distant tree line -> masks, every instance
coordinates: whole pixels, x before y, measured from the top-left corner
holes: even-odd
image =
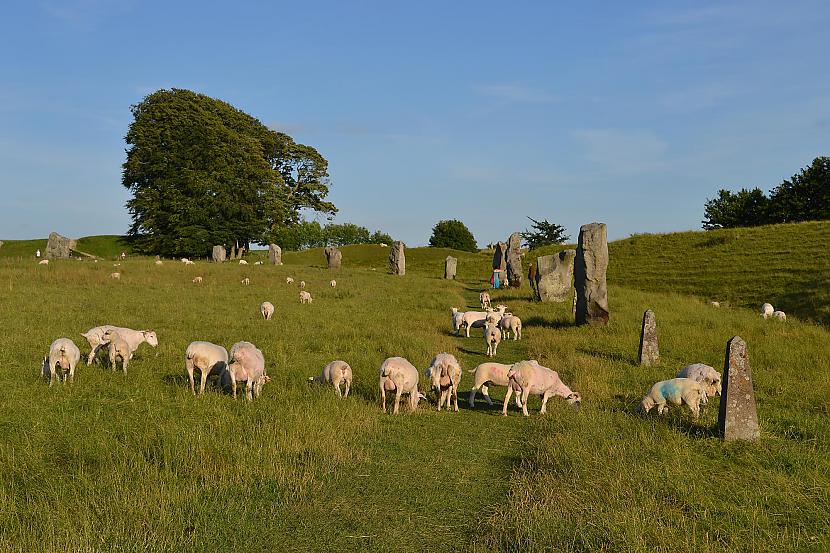
[[[323,226],[317,221],[300,220],[294,224],[277,229],[273,234],[272,239],[285,250],[295,251],[318,247],[333,246],[342,246],[356,244],[391,244],[393,240],[391,236],[378,230],[372,234],[367,228],[350,223],[337,224],[329,223]]]
[[[763,225],[768,224],[830,219],[830,157],[817,157],[812,164],[771,190],[768,196],[760,188],[744,189],[734,193],[723,189],[719,190],[717,198],[706,200],[704,209],[705,215],[702,225],[704,229],[731,228]]]

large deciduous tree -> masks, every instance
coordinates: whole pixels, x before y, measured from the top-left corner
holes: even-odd
[[[134,194],[126,204],[133,220],[128,234],[133,237],[137,251],[174,256],[206,255],[214,244],[249,246],[253,242],[266,242],[280,229],[298,221],[300,209],[310,209],[330,214],[336,213],[335,205],[325,201],[329,184],[326,160],[312,147],[296,143],[286,134],[269,129],[258,120],[226,103],[188,90],[157,90],[132,108],[133,119],[125,139],[129,146],[121,183]]]
[[[463,251],[475,252],[478,251],[477,244],[473,235],[463,222],[456,220],[444,220],[439,222],[432,228],[432,235],[429,241],[429,246],[451,248]]]

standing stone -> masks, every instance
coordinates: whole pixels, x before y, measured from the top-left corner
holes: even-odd
[[[342,258],[342,254],[340,250],[335,247],[329,246],[324,249],[324,253],[326,258],[329,269],[339,269],[341,266]]]
[[[504,270],[506,269],[507,259],[507,244],[503,242],[497,242],[493,259],[492,267],[495,271],[497,269]]]
[[[760,437],[760,432],[754,395],[751,371],[749,363],[746,344],[740,336],[735,336],[727,342],[718,421],[719,433],[725,441],[741,440],[754,441]]]
[[[281,256],[281,249],[278,245],[274,244],[269,244],[269,260],[271,264],[276,265],[282,265]]]
[[[659,363],[659,352],[656,327],[656,319],[653,311],[650,309],[645,311],[643,318],[638,357],[638,362],[640,365],[651,366]]]
[[[405,275],[405,244],[399,240],[393,243],[390,251],[389,260],[389,266],[391,273],[400,276]]]
[[[575,318],[576,324],[604,325],[608,323],[609,317],[609,310],[607,293],[606,272],[608,263],[607,229],[604,223],[592,223],[580,227],[580,231],[574,269],[575,285],[577,293],[577,306]]]
[[[536,298],[543,302],[566,302],[571,293],[574,270],[574,260],[576,256],[576,250],[564,250],[557,254],[538,257],[535,274]]]
[[[457,262],[457,258],[451,257],[453,256],[448,256],[445,260],[445,264],[444,279],[454,280],[456,276]]]
[[[517,288],[521,286],[523,278],[523,270],[521,248],[521,238],[520,233],[516,232],[510,235],[507,245],[507,275],[510,287]]]
[[[221,263],[225,261],[227,253],[225,247],[222,245],[214,245],[212,252],[212,258],[213,262],[217,263]]]
[[[236,245],[234,244],[232,244],[230,252],[230,258],[231,260],[235,260],[237,256]]]
[[[53,231],[49,236],[47,246],[43,256],[47,259],[66,259],[71,257],[71,251],[76,249],[76,241],[74,240],[60,235]]]

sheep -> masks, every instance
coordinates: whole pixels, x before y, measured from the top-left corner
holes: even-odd
[[[463,374],[457,359],[452,355],[444,352],[436,355],[432,360],[429,366],[425,371],[425,376],[429,380],[438,400],[438,411],[440,412],[443,403],[446,402],[446,407],[449,411],[450,405],[450,399],[454,400],[454,410],[458,413],[458,387]]]
[[[452,323],[456,336],[460,335],[460,330],[461,330],[464,312],[458,312],[458,308],[452,306],[451,311]]]
[[[181,262],[185,264],[188,264],[192,262],[187,258],[181,258]]]
[[[262,352],[253,343],[242,341],[232,345],[230,356],[232,363],[226,367],[222,374],[222,381],[229,380],[232,391],[233,398],[236,399],[237,393],[237,382],[246,382],[246,397],[249,402],[260,396],[262,388],[266,382],[271,381],[265,370],[265,361]]]
[[[466,332],[466,337],[470,338],[470,328],[473,327],[479,328],[485,326],[488,312],[481,312],[469,311],[462,314],[461,317],[460,327],[465,328]],[[500,306],[503,308],[498,311],[502,316],[504,312],[504,306]]]
[[[712,367],[708,365],[700,363],[696,363],[682,367],[677,374],[677,378],[689,378],[701,384],[706,392],[708,397],[712,397],[716,395],[720,396],[722,385],[720,373]]]
[[[482,309],[487,308],[485,307],[490,307],[491,303],[491,301],[489,293],[485,291],[484,291],[480,293],[479,298]]]
[[[499,325],[502,330],[505,339],[509,339],[511,334],[513,340],[521,340],[522,336],[522,323],[520,318],[511,314],[505,314],[499,322]]]
[[[87,365],[91,365],[99,350],[104,346],[108,345],[110,340],[109,336],[112,332],[116,332],[122,336],[129,344],[131,352],[135,352],[140,344],[146,342],[153,347],[158,347],[158,341],[156,333],[151,330],[142,330],[138,331],[123,327],[117,327],[110,325],[102,325],[104,326],[95,327],[81,334],[88,342],[91,348],[87,361]]]
[[[290,284],[294,283],[294,279],[291,277],[286,277],[286,283],[288,284]]]
[[[384,243],[380,243],[379,246],[382,247],[388,247],[388,245]]]
[[[521,361],[511,366],[508,372],[509,384],[502,411],[503,415],[507,417],[507,408],[510,397],[515,389],[521,392],[521,399],[523,415],[528,417],[527,404],[528,398],[530,394],[542,396],[542,406],[539,414],[546,414],[546,404],[550,397],[555,395],[562,397],[572,406],[578,409],[581,403],[581,397],[579,393],[573,391],[561,381],[558,373],[533,361]]]
[[[116,332],[110,333],[109,352],[109,358],[112,371],[115,371],[116,367],[116,362],[120,359],[122,366],[122,371],[126,377],[127,371],[127,367],[133,354],[127,341]]]
[[[710,301],[709,303],[711,307],[718,308],[720,307],[720,303],[717,301]]]
[[[778,310],[777,310],[772,313],[773,318],[783,321],[786,321],[786,316],[785,312]]]
[[[50,381],[49,386],[53,385],[55,378],[67,383],[67,377],[70,383],[74,381],[74,372],[80,360],[80,351],[71,339],[67,338],[59,338],[53,342],[50,346],[48,354],[44,357],[42,371],[44,375],[49,377]]]
[[[773,315],[774,311],[774,309],[772,305],[768,303],[764,303],[761,307],[761,314],[764,319],[767,319]]]
[[[49,260],[48,259],[44,259],[38,262],[39,265],[47,265],[49,264]]]
[[[409,395],[410,411],[415,412],[420,399],[425,399],[424,395],[418,391],[419,372],[409,361],[401,357],[390,357],[385,360],[379,369],[379,384],[381,395],[382,412],[386,413],[386,391],[395,391],[395,398],[393,414],[398,414],[401,396],[405,393]]]
[[[490,407],[493,403],[488,393],[490,385],[501,386],[509,386],[508,371],[512,365],[490,362],[486,362],[467,372],[474,373],[474,384],[470,392],[469,399],[469,406],[473,408],[476,394],[479,389]],[[521,394],[517,393],[515,399],[517,407],[521,407]]]
[[[353,375],[351,367],[345,361],[339,360],[334,360],[327,364],[322,370],[321,375],[309,377],[308,380],[317,383],[328,383],[334,386],[336,393],[339,398],[346,399],[350,391]],[[344,384],[344,391],[341,392],[340,384]]]
[[[305,281],[300,281],[299,286],[300,289],[303,290],[304,290],[306,285]]]
[[[485,328],[484,335],[484,339],[487,346],[487,353],[488,357],[494,357],[497,353],[497,348],[502,338],[500,329],[495,324],[488,324]]]
[[[261,304],[260,308],[260,312],[266,321],[270,320],[275,310],[274,305],[267,301],[266,301]]]
[[[250,279],[247,277],[241,280],[241,284],[246,285],[246,286],[250,284]]]
[[[656,405],[659,416],[668,411],[667,402],[677,405],[687,405],[696,420],[699,416],[700,404],[707,404],[707,394],[702,385],[694,380],[687,378],[676,378],[655,383],[639,405],[639,410],[646,415]]]
[[[203,282],[203,278],[200,276],[198,276],[191,280],[195,284],[200,284]]]
[[[120,280],[120,278],[121,274],[118,272],[114,272],[110,274],[111,279]]]
[[[201,384],[199,393],[203,395],[208,375],[215,375],[221,376],[228,364],[228,355],[227,350],[223,347],[209,342],[201,341],[194,341],[189,344],[186,350],[186,368],[191,388],[193,395],[196,395],[194,383],[194,370],[199,369],[201,378]]]
[[[240,260],[239,261],[239,265],[248,265],[248,262],[246,260],[242,259]]]
[[[264,263],[261,261],[257,261],[253,264],[256,265],[261,265]]]
[[[113,267],[120,267],[121,264],[119,263],[115,263],[114,262]]]
[[[160,259],[156,259],[154,263],[155,265],[159,266],[163,265],[163,263]]]
[[[299,296],[301,305],[302,304],[308,303],[310,304],[313,300],[313,299],[310,293],[305,291],[300,291]]]
[[[330,286],[333,288],[335,288],[337,285],[336,279],[335,281],[334,279],[330,281]]]

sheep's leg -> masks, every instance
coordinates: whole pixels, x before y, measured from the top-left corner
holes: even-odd
[[[402,394],[402,387],[397,385],[396,390],[395,402],[394,405],[393,414],[398,414],[399,412],[399,405]]]
[[[469,398],[469,404],[470,408],[474,408],[474,402],[477,390],[474,386],[470,391]]]
[[[494,404],[493,403],[489,395],[489,389],[487,385],[486,384],[481,386],[481,392],[488,404],[488,406],[492,406]]]
[[[237,397],[237,381],[236,383],[235,375],[229,371],[231,384],[232,394],[234,401]]]
[[[507,416],[507,408],[510,398],[513,393],[512,387],[508,384],[508,388],[507,392],[505,396],[503,407],[503,416]],[[488,397],[489,400],[489,396],[485,396]]]
[[[343,395],[343,399],[346,399],[348,396],[350,390],[351,384],[349,380],[345,380],[345,391]]]
[[[466,337],[469,338],[470,336],[470,325],[468,324],[465,325]]]
[[[250,377],[246,384],[246,397],[249,402],[253,400],[253,383]]]
[[[380,387],[381,389],[381,396],[382,412],[386,414],[386,395],[385,388],[383,384],[382,383]]]
[[[529,416],[527,408],[528,399],[530,394],[530,385],[524,387],[522,391],[522,409],[524,416]]]
[[[69,382],[72,383],[74,382],[74,372],[75,368],[74,363],[70,364],[68,374],[69,378]]]
[[[459,411],[458,404],[458,389],[456,384],[453,384],[452,390],[453,394],[454,407],[454,411],[457,412]]]
[[[549,391],[546,391],[543,396],[542,399],[542,406],[540,412],[540,414],[545,414],[546,412],[546,404],[549,399],[551,395]]]
[[[338,398],[342,398],[342,393],[340,387],[341,380],[339,379],[334,379],[333,382],[336,394]]]
[[[194,374],[194,367],[193,363],[191,359],[187,359],[186,362],[186,372],[187,370],[190,385],[193,395],[195,395]]]
[[[122,360],[122,368],[124,376],[128,375],[127,374],[127,368],[129,361],[129,355],[127,358]]]
[[[49,387],[52,387],[54,381],[58,376],[57,374],[54,366],[50,365],[49,370],[50,368],[50,382]]]
[[[98,350],[100,347],[100,345],[94,345],[96,346],[91,346],[91,351],[87,359],[87,366],[91,365],[93,362],[97,354]]]
[[[200,390],[199,394],[204,394],[205,389],[208,376],[211,370],[207,369],[202,369],[201,371],[200,369],[201,375],[200,374],[201,379]]]

